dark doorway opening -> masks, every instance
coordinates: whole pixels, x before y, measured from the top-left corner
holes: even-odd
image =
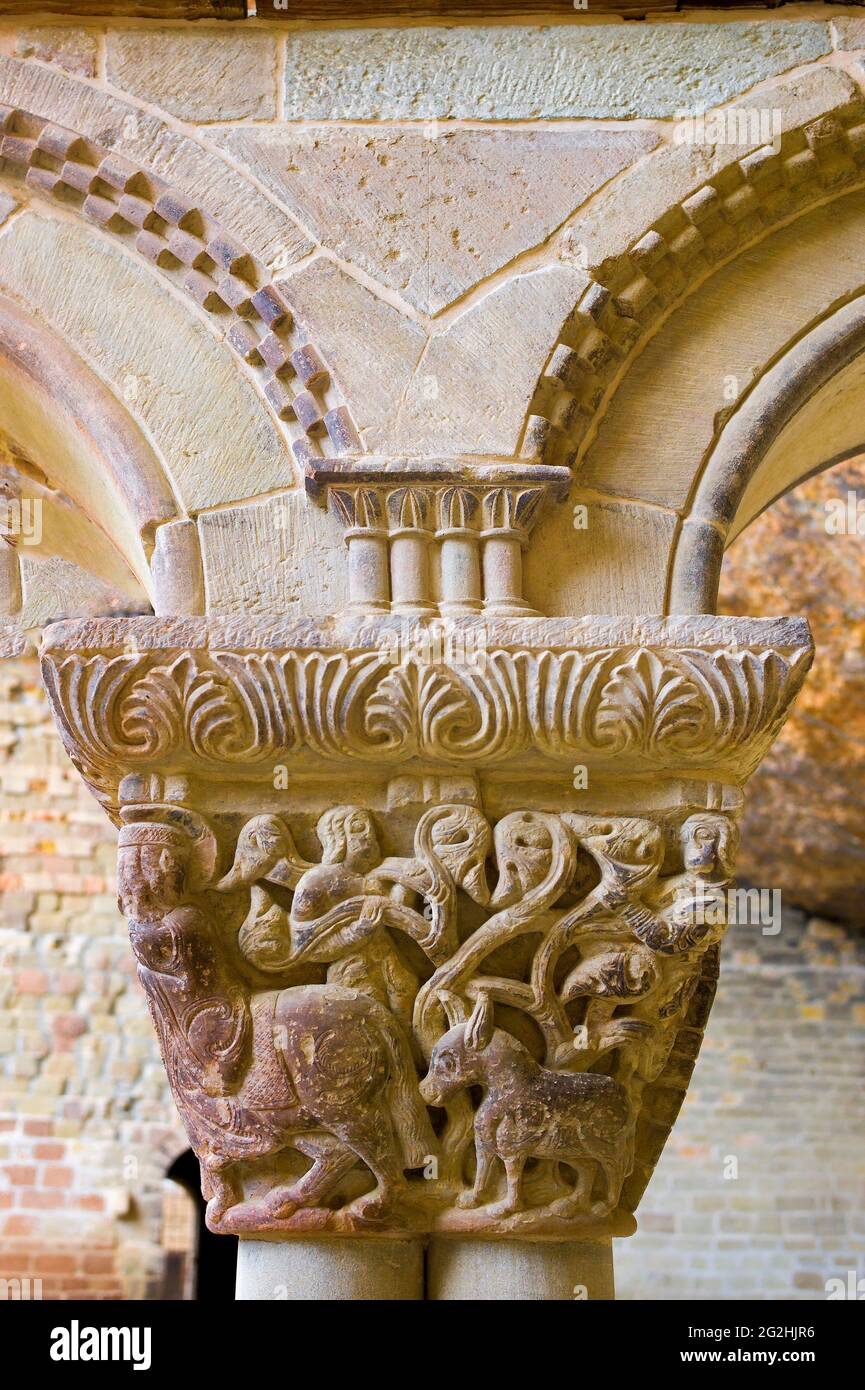
[[[234,1301],[237,1255],[237,1237],[216,1235],[209,1231],[205,1223],[206,1204],[201,1194],[199,1162],[190,1148],[176,1159],[168,1170],[166,1177],[186,1189],[195,1204],[196,1218],[196,1244],[195,1265],[191,1286],[191,1297],[196,1301]],[[184,1297],[182,1293],[167,1291],[180,1285],[179,1272],[171,1268],[172,1252],[166,1254],[166,1298]]]

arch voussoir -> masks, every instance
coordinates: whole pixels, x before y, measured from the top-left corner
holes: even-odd
[[[740,110],[770,109],[779,113],[779,132],[772,144],[753,144],[731,159],[725,146],[695,149],[687,145],[665,146],[643,160],[595,200],[590,209],[566,230],[562,258],[580,260],[591,281],[553,348],[538,383],[528,417],[523,448],[525,457],[577,467],[591,444],[597,424],[629,364],[669,314],[711,274],[777,228],[824,202],[861,186],[865,180],[865,96],[851,78],[839,69],[821,68],[740,102]],[[647,206],[656,214],[646,221]]]
[[[175,287],[219,325],[230,348],[254,379],[274,415],[289,428],[293,452],[302,470],[318,459],[357,447],[357,434],[347,405],[342,401],[325,362],[256,256],[207,211],[201,202],[124,155],[31,110],[0,104],[0,174],[81,216],[129,246],[174,283]]]

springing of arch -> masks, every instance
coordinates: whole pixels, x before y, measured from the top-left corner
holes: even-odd
[[[562,329],[537,384],[527,418],[522,449],[523,456],[577,466],[591,443],[600,419],[630,365],[664,320],[711,274],[779,227],[826,201],[862,186],[865,177],[865,99],[847,78],[845,87],[832,89],[835,99],[806,121],[785,131],[777,147],[768,144],[729,161],[701,183],[692,176],[688,147],[662,147],[622,177],[597,202],[587,223],[578,216],[571,231],[582,257],[588,254],[588,286]],[[658,192],[670,183],[680,191],[647,226],[637,224],[640,208],[658,204]],[[620,206],[639,210],[611,240],[603,225],[621,226]],[[763,93],[763,101],[782,100],[785,82]]]
[[[125,591],[154,599],[149,550],[157,527],[180,516],[177,501],[157,457],[139,428],[105,385],[62,340],[7,298],[0,296],[0,428],[34,461],[50,460],[51,480],[75,506],[82,529],[77,541],[91,571]],[[77,537],[71,532],[66,539],[75,546]]]

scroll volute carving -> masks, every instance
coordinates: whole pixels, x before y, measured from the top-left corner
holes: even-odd
[[[703,957],[721,939],[723,903],[736,831],[727,813],[702,811],[670,819],[583,816],[529,810],[506,813],[494,826],[477,805],[427,807],[415,820],[410,854],[385,854],[382,818],[365,806],[336,804],[311,817],[260,813],[220,840],[224,872],[217,870],[217,837],[205,818],[181,806],[125,806],[119,844],[119,897],[175,1099],[201,1165],[210,1223],[215,1230],[359,1233],[441,1230],[560,1236],[571,1231],[627,1231],[633,1219],[619,1206],[623,1184],[638,1158],[637,1124],[646,1092],[662,1077],[701,975]],[[315,842],[320,851],[308,859],[297,847]]]

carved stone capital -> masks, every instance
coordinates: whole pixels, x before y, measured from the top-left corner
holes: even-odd
[[[210,1224],[218,1232],[373,1235],[435,1232],[561,1238],[625,1233],[683,1098],[715,990],[744,783],[777,733],[811,659],[808,625],[795,620],[649,619],[400,619],[392,613],[316,624],[144,619],[59,623],[43,642],[43,674],[66,749],[119,828],[119,895],[176,1103],[201,1162]]]

